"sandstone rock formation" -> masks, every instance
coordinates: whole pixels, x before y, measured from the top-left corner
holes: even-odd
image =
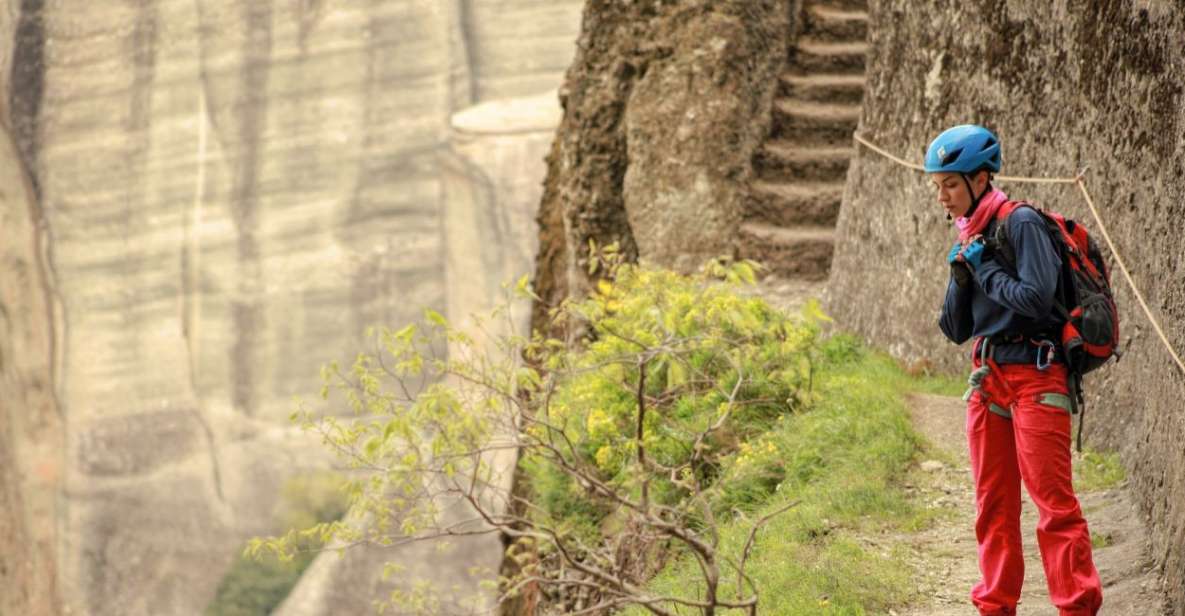
[[[1003,144],[1004,172],[1009,175],[1070,176],[1090,164],[1087,182],[1120,253],[1179,351],[1185,351],[1185,290],[1179,222],[1185,212],[1185,108],[1181,105],[1185,71],[1185,15],[1171,3],[1121,1],[1092,3],[971,1],[959,4],[884,0],[871,2],[871,46],[861,131],[880,145],[908,159],[920,160],[928,141],[947,125],[980,122],[998,131]],[[830,280],[831,308],[839,320],[905,359],[925,359],[944,368],[963,369],[963,351],[942,339],[935,323],[947,277],[944,258],[953,234],[922,177],[861,148],[852,164],[839,224],[839,242]],[[1088,411],[1085,433],[1090,446],[1119,448],[1131,475],[1132,487],[1152,530],[1152,550],[1179,614],[1185,614],[1185,456],[1185,414],[1180,410],[1185,378],[1170,361],[1119,272],[1113,272],[1127,352],[1122,361],[1087,377]],[[1101,232],[1074,187],[1000,184],[1013,197],[1030,199],[1083,221],[1101,241]]]
[[[0,576],[5,582],[0,594],[0,613],[39,615],[57,613],[55,540],[56,496],[61,487],[63,426],[54,386],[56,306],[49,291],[53,275],[46,268],[47,237],[33,193],[14,144],[6,128],[0,134],[0,220],[0,259],[5,275],[0,277],[0,547]]]
[[[542,190],[545,154],[554,137],[559,111],[554,90],[539,96],[491,101],[460,111],[452,117],[448,149],[441,153],[444,191],[443,216],[449,321],[466,328],[492,352],[491,336],[527,333],[531,303],[506,292],[503,286],[531,273],[538,242],[538,228],[534,220]],[[397,583],[407,587],[426,581],[448,598],[441,608],[442,613],[467,613],[462,602],[473,597],[481,581],[495,579],[502,560],[501,539],[494,535],[453,538],[442,552],[434,543],[424,542],[390,548],[355,548],[343,556],[329,552],[320,556],[277,612],[278,616],[310,616],[343,612],[362,613],[370,609],[371,599],[385,598]],[[508,492],[516,459],[511,449],[489,453],[487,463],[493,468],[507,469],[498,488]],[[387,561],[407,566],[393,582],[384,582],[378,575]],[[503,302],[510,302],[504,318],[486,319],[478,328],[472,316],[486,317]],[[449,518],[459,521],[472,518],[474,513],[462,505],[455,505]],[[490,597],[484,597],[488,610]]]
[[[578,1],[401,0],[379,4],[160,1],[134,4],[9,3],[13,48],[3,54],[9,123],[33,192],[21,198],[14,179],[3,197],[6,260],[0,294],[9,320],[0,349],[23,357],[0,365],[5,404],[0,455],[16,457],[24,483],[60,481],[53,515],[59,532],[36,565],[58,569],[37,590],[54,588],[74,614],[200,613],[245,536],[269,532],[278,484],[304,466],[317,466],[319,446],[286,433],[293,397],[315,393],[318,364],[356,353],[365,326],[412,321],[425,305],[448,310],[441,149],[447,142],[451,113],[483,100],[544,92],[555,88],[573,50]],[[51,501],[26,489],[0,513],[0,526],[25,550],[42,550],[43,527],[22,526],[29,512]],[[49,467],[27,452],[49,452]],[[515,237],[487,236],[491,244],[522,239]],[[9,492],[17,479],[6,474],[3,486]]]

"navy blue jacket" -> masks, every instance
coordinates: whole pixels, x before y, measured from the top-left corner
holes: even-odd
[[[1039,214],[1029,207],[1018,207],[1005,220],[1016,257],[1015,270],[994,259],[986,258],[974,272],[973,282],[961,288],[953,278],[949,281],[939,321],[940,328],[949,339],[960,344],[973,337],[1023,333],[1029,335],[1060,330],[1061,319],[1056,316],[1053,307],[1061,266],[1061,259]],[[1036,363],[1037,347],[1027,342],[997,345],[993,356],[998,363]],[[983,232],[984,237],[993,237],[998,222],[992,219]]]

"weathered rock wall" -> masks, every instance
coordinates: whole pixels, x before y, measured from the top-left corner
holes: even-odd
[[[1180,353],[1185,347],[1185,250],[1180,240],[1179,222],[1185,214],[1185,50],[1185,16],[1178,3],[1111,0],[1106,2],[973,0],[963,3],[874,0],[871,4],[870,50],[861,132],[882,146],[918,162],[929,140],[946,126],[973,121],[996,129],[1002,141],[1005,175],[1068,176],[1089,164],[1088,185],[1122,257]],[[861,148],[850,170],[839,226],[839,241],[829,285],[831,311],[843,322],[906,360],[925,359],[943,368],[963,370],[963,351],[946,342],[935,325],[948,274],[944,258],[954,234],[924,177]],[[1119,272],[1113,272],[1127,353],[1121,362],[1087,378],[1089,418],[1084,432],[1091,446],[1120,449],[1153,535],[1153,552],[1179,614],[1185,614],[1185,454],[1184,375],[1174,368]],[[1085,222],[1102,242],[1100,231],[1075,187],[1000,183],[1011,196],[1033,200]]]
[[[52,292],[53,280],[48,261],[49,237],[42,211],[16,142],[9,110],[14,102],[20,106],[20,95],[8,87],[11,82],[24,83],[24,75],[12,73],[17,46],[0,46],[0,614],[54,615],[60,612],[57,587],[57,517],[56,496],[61,487],[64,436],[53,376],[59,356],[55,324],[60,318],[60,306]],[[26,36],[37,28],[22,23],[19,0],[0,1],[0,40],[14,41],[19,28]]]
[[[462,4],[464,12],[462,24],[468,39],[468,52],[472,67],[475,102],[481,102],[511,98],[555,90],[558,86],[559,78],[568,67],[575,52],[574,42],[583,3],[579,0],[466,0]]]
[[[285,427],[292,396],[314,391],[316,367],[325,360],[352,354],[367,324],[413,320],[420,305],[442,306],[444,291],[434,150],[440,142],[450,100],[446,14],[408,3],[353,8],[311,4],[161,2],[145,5],[44,6],[47,45],[33,165],[53,243],[53,264],[65,310],[60,388],[68,430],[61,587],[68,604],[81,613],[191,613],[201,610],[245,535],[270,531],[272,505],[282,478],[317,462],[305,440],[268,438],[268,432]]]
[[[52,384],[56,354],[53,325],[57,319],[50,289],[52,279],[45,266],[46,236],[34,201],[32,188],[6,126],[0,125],[0,262],[7,275],[0,276],[0,547],[0,614],[54,615],[59,611],[56,586],[56,500],[62,469],[62,422]]]
[[[558,123],[559,110],[554,91],[538,96],[487,102],[456,113],[451,120],[450,147],[441,153],[444,192],[443,225],[448,286],[447,315],[452,323],[469,331],[478,342],[493,352],[492,336],[527,333],[530,303],[522,298],[514,298],[501,286],[531,274],[539,231],[534,219],[542,189],[544,157]],[[321,554],[275,614],[279,616],[308,616],[369,611],[371,598],[388,596],[395,583],[411,589],[417,581],[428,581],[447,595],[439,610],[443,613],[466,613],[463,602],[478,597],[492,605],[493,593],[478,591],[482,580],[495,579],[503,554],[502,539],[495,534],[451,538],[447,547],[430,542],[416,542],[409,545],[357,548],[344,555]],[[515,451],[502,449],[485,454],[491,468],[511,470],[515,465]],[[398,562],[406,567],[393,583],[379,575],[385,562]],[[508,309],[495,319],[487,319],[478,328],[470,316],[488,317],[493,309],[507,301]],[[450,513],[459,521],[473,518],[475,514],[463,505],[454,505]],[[510,490],[510,472],[505,472],[497,489]]]
[[[578,50],[560,93],[565,112],[551,153],[539,219],[542,234],[534,287],[545,300],[536,306],[536,323],[541,326],[546,307],[586,289],[589,239],[603,245],[617,241],[627,256],[690,269],[708,258],[734,252],[736,232],[752,169],[752,155],[769,131],[771,99],[792,38],[792,3],[785,0],[682,0],[674,2],[587,1]]]
[[[29,205],[8,188],[3,199],[5,249],[16,254],[0,274],[9,323],[0,350],[29,349],[21,361],[2,365],[4,413],[25,423],[0,422],[0,455],[46,450],[59,453],[62,483],[57,496],[56,579],[66,607],[80,614],[201,613],[245,536],[270,532],[279,484],[304,468],[322,465],[320,445],[286,434],[292,398],[316,392],[318,364],[356,354],[365,326],[413,321],[425,306],[448,309],[440,152],[448,143],[451,114],[485,97],[519,96],[554,89],[573,50],[577,1],[400,0],[386,3],[158,1],[85,4],[12,0],[0,16],[0,30],[13,47],[0,53],[7,115],[32,186]],[[57,392],[62,423],[25,448],[16,438],[50,409],[46,392]],[[41,300],[23,294],[43,284],[28,248],[39,231],[50,285]],[[0,528],[42,500],[25,487],[0,515]],[[0,570],[4,588],[17,579]],[[33,457],[12,468],[34,468]]]

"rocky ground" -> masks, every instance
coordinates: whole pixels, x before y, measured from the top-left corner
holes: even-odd
[[[941,510],[936,524],[914,535],[893,538],[906,544],[921,602],[898,616],[970,616],[976,613],[968,598],[971,587],[979,579],[973,530],[974,498],[964,434],[963,403],[957,398],[919,394],[911,398],[914,423],[930,444],[929,459],[920,464],[907,487],[924,506]],[[1107,546],[1095,548],[1094,559],[1104,585],[1104,604],[1100,613],[1119,616],[1152,616],[1169,613],[1164,604],[1160,580],[1151,565],[1147,532],[1130,499],[1126,481],[1111,489],[1078,494],[1092,534],[1104,536]],[[1027,616],[1056,615],[1058,611],[1050,604],[1035,538],[1036,510],[1026,493],[1022,508],[1022,527],[1025,533],[1026,573],[1019,613]]]

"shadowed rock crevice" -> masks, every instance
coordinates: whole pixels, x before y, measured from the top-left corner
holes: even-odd
[[[4,76],[0,81],[5,87],[0,124],[0,259],[4,266],[0,281],[0,401],[0,532],[0,582],[6,589],[0,593],[0,613],[54,615],[61,613],[57,524],[63,468],[65,410],[58,395],[64,331],[61,300],[55,286],[52,233],[40,201],[41,187],[38,175],[40,152],[38,140],[44,98],[46,39],[42,0],[21,0],[13,24],[4,19],[3,30],[11,34]]]
[[[0,585],[0,613],[54,616],[61,611],[58,583],[57,522],[63,467],[64,419],[55,388],[54,363],[57,356],[56,341],[55,297],[51,292],[51,271],[44,261],[46,236],[32,187],[7,127],[0,127],[0,221],[0,261],[4,266],[0,282]]]
[[[45,85],[45,27],[43,19],[44,0],[21,0],[19,15],[12,48],[12,61],[9,78],[8,103],[8,120],[11,124],[15,142],[27,169],[30,173],[35,195],[39,195],[38,182],[36,175],[38,155],[38,125]]]
[[[242,4],[246,31],[243,42],[243,63],[238,91],[237,141],[239,146],[235,153],[236,173],[231,195],[231,205],[237,236],[240,274],[239,297],[231,304],[236,336],[228,366],[232,369],[234,388],[233,400],[237,408],[249,416],[256,412],[257,353],[260,342],[258,335],[265,326],[264,315],[257,296],[262,290],[261,256],[258,238],[260,219],[259,188],[263,133],[267,124],[268,99],[260,94],[267,91],[272,43],[272,11],[270,3],[254,2]]]

